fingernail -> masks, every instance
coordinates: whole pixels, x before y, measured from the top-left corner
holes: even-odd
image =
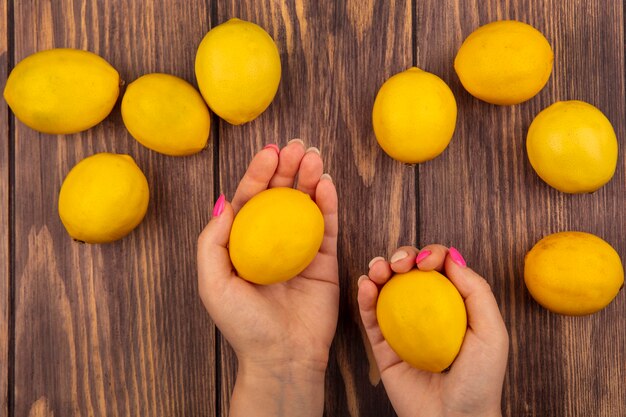
[[[419,252],[416,258],[415,263],[418,264],[432,254],[433,253],[429,250],[426,250]]]
[[[322,155],[321,154],[320,150],[316,147],[309,147],[306,151],[305,153],[314,152],[318,154],[318,155]]]
[[[392,264],[396,262],[406,258],[408,255],[407,251],[401,250],[393,254],[391,258],[390,259],[390,263],[392,263]]]
[[[303,141],[302,140],[298,138],[295,138],[291,140],[288,143],[288,144],[297,143],[301,144],[303,147],[305,146]]]
[[[458,265],[462,267],[466,267],[466,262],[462,256],[456,248],[452,247],[449,248],[449,253],[452,260]]]
[[[369,262],[368,267],[370,268],[377,262],[385,259],[382,257],[378,256],[374,258]]]
[[[274,150],[278,155],[280,152],[280,151],[279,147],[275,144],[268,144],[262,149],[270,149]]]
[[[219,198],[217,200],[215,204],[213,209],[212,216],[215,217],[219,216],[223,211],[225,206],[225,198],[224,194],[221,194]]]
[[[357,282],[357,287],[360,287],[361,283],[365,280],[369,279],[369,277],[365,275],[361,275],[363,276],[360,276]]]
[[[320,180],[327,180],[333,182],[333,180],[331,176],[329,174],[325,173],[321,175]]]

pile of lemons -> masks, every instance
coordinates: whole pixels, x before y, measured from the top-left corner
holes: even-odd
[[[408,274],[398,274],[380,291],[377,307],[377,314],[382,333],[390,345],[402,359],[420,369],[439,372],[447,368],[457,356],[464,336],[467,317],[458,291],[438,274],[414,270]],[[539,113],[532,122],[527,133],[526,147],[530,163],[541,179],[558,190],[568,193],[591,193],[606,184],[613,176],[617,165],[618,142],[612,125],[600,110],[588,103],[573,100],[556,102]],[[524,279],[530,294],[544,307],[554,312],[569,315],[591,314],[604,308],[614,299],[624,283],[624,271],[619,255],[607,242],[589,233],[571,231],[552,234],[539,241],[528,253],[525,259]],[[546,38],[536,28],[521,22],[508,20],[493,22],[478,28],[464,40],[454,60],[454,67],[463,87],[476,98],[495,105],[515,105],[531,99],[545,86],[551,75],[554,57],[552,49]],[[450,143],[455,130],[457,107],[453,93],[445,82],[435,75],[414,67],[388,78],[379,90],[373,106],[372,121],[376,138],[381,147],[390,157],[408,164],[422,163],[440,155]]]

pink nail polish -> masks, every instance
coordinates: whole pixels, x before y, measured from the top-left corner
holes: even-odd
[[[215,217],[219,216],[223,211],[225,206],[225,198],[224,194],[221,194],[219,198],[217,200],[215,204],[213,209],[212,216]]]
[[[280,151],[279,147],[275,144],[268,144],[262,149],[271,149],[275,151],[277,155],[281,152]]]
[[[415,263],[418,264],[429,256],[430,256],[432,252],[430,250],[427,250],[419,252],[415,260]]]
[[[452,260],[458,265],[462,267],[466,267],[466,262],[462,256],[456,248],[450,246],[449,250],[449,254]]]

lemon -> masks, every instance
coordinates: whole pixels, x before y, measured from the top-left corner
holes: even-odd
[[[394,275],[384,286],[380,292],[376,310],[378,322],[384,338],[400,358],[416,368],[433,372],[441,372],[450,366],[456,357],[461,347],[467,327],[467,319],[465,307],[462,297],[454,286],[446,277],[435,271],[422,271],[415,269],[406,273]]]
[[[20,61],[9,75],[4,91],[5,99],[17,118],[32,129],[49,134],[67,134],[83,131],[99,123],[110,113],[118,98],[120,79],[118,72],[106,61],[94,53],[73,49],[54,49],[35,53]]]
[[[444,151],[452,138],[455,129],[457,110],[455,98],[447,84],[437,76],[414,67],[389,78],[378,91],[373,107],[372,118],[375,136],[382,149],[391,157],[405,163],[420,163],[433,159]]]
[[[198,47],[195,64],[195,71],[200,91],[212,111],[231,124],[238,125],[251,121],[260,115],[271,103],[277,91],[281,76],[281,66],[279,53],[276,45],[268,33],[261,27],[253,23],[234,18],[209,31]]]
[[[70,236],[76,240],[89,243],[105,243],[119,239],[132,231],[142,220],[147,210],[149,199],[149,190],[147,180],[131,156],[121,154],[99,153],[86,158],[75,165],[65,178],[60,191],[58,204],[60,218]]]
[[[544,307],[556,313],[568,315],[584,315],[596,312],[607,306],[616,296],[624,282],[624,271],[619,255],[607,242],[592,234],[581,232],[568,231],[552,234],[541,239],[525,256],[524,277],[525,283],[533,298]]]
[[[180,156],[197,153],[206,147],[210,131],[210,115],[205,103],[201,96],[195,88],[184,80],[169,74],[153,73],[140,77],[128,86],[122,100],[121,110],[124,123],[131,135],[144,146],[161,153],[169,155]]]
[[[554,55],[551,46],[542,33],[528,24],[513,20],[493,22],[480,27],[470,34],[461,45],[454,62],[454,67],[464,88],[475,97],[489,103],[501,105],[510,105],[523,102],[535,96],[545,85],[551,75]]]
[[[271,284],[288,280],[296,276],[308,266],[316,255],[321,245],[324,233],[324,219],[318,207],[306,193],[290,188],[279,187],[266,190],[256,195],[243,206],[234,219],[229,241],[230,258],[240,277],[257,284]]]
[[[613,176],[616,168],[618,155],[618,144],[615,132],[610,122],[601,111],[589,104],[581,101],[565,101],[552,104],[537,115],[529,127],[526,144],[529,161],[537,173],[546,183],[563,192],[572,193],[588,193],[596,190],[608,182]]]

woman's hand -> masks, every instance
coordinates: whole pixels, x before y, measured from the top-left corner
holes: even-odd
[[[391,258],[391,263],[379,257],[370,262],[368,275],[359,278],[358,300],[361,317],[386,389],[391,402],[399,417],[438,416],[465,416],[488,417],[501,415],[501,394],[508,354],[508,335],[495,299],[487,282],[482,277],[466,266],[465,261],[457,250],[439,245],[428,245],[418,252],[414,247],[400,247]],[[400,359],[385,340],[378,325],[376,307],[379,290],[394,274],[407,272],[416,266],[421,270],[441,270],[455,286],[464,299],[468,318],[468,328],[460,352],[447,373],[433,373],[416,369]]]
[[[233,348],[239,361],[238,375],[231,403],[231,417],[241,416],[282,415],[297,416],[322,415],[324,379],[330,347],[336,329],[339,297],[338,273],[336,249],[338,228],[337,219],[337,194],[330,176],[323,174],[323,163],[316,147],[305,150],[302,140],[293,140],[281,150],[275,145],[269,145],[254,157],[238,187],[231,205],[221,196],[214,208],[212,219],[202,232],[198,242],[198,275],[200,296],[212,319]],[[310,195],[323,213],[325,228],[323,242],[314,260],[300,275],[286,282],[264,286],[253,284],[237,276],[230,261],[227,245],[235,214],[247,201],[260,192],[273,187],[294,187]]]

